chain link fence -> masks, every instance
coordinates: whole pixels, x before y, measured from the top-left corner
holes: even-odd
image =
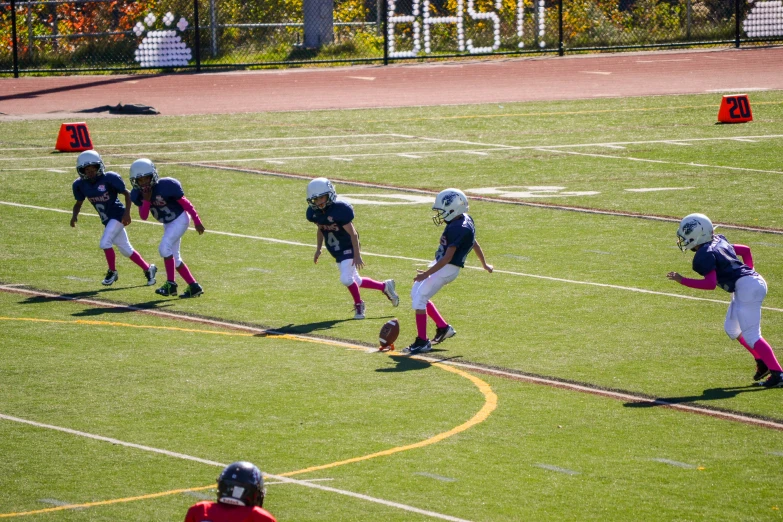
[[[714,45],[759,45],[783,42],[783,0],[138,0],[37,0],[0,2],[0,74],[100,71],[161,70],[286,66],[310,64],[380,62],[529,53],[556,53]]]

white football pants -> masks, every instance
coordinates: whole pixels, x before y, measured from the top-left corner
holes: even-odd
[[[355,282],[357,285],[361,285],[361,279],[355,266],[353,263],[353,259],[347,259],[337,263],[340,274],[340,282],[347,287]]]
[[[460,267],[450,264],[448,264],[423,281],[418,282],[414,282],[411,291],[412,308],[415,310],[422,310],[426,309],[426,304],[442,287],[456,279],[460,272]]]
[[[127,233],[124,226],[120,221],[111,218],[107,223],[99,245],[102,250],[111,249],[112,245],[116,245],[118,249],[124,257],[129,257],[133,254],[134,250],[129,241]]]
[[[159,252],[162,258],[173,256],[175,262],[175,266],[178,267],[182,264],[182,259],[180,255],[180,251],[181,239],[188,229],[190,222],[190,217],[185,211],[181,215],[171,222],[163,224],[164,232],[163,237],[159,246]]]
[[[726,316],[724,324],[724,330],[733,341],[741,335],[752,348],[761,337],[761,331],[760,324],[762,303],[767,294],[767,283],[760,275],[742,277],[736,281],[735,288]]]

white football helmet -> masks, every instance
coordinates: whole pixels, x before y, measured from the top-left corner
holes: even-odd
[[[469,210],[468,200],[465,194],[459,189],[450,188],[442,191],[437,195],[431,210],[436,211],[433,217],[433,221],[436,225],[440,225],[445,222],[450,222],[455,218]]]
[[[105,167],[100,154],[93,150],[88,150],[81,153],[77,158],[77,162],[76,169],[78,174],[81,179],[86,179],[84,171],[85,167],[94,165],[98,167],[98,176],[105,174]]]
[[[334,186],[327,178],[315,178],[308,184],[307,191],[307,201],[310,207],[316,210],[321,210],[323,207],[319,207],[315,204],[315,200],[324,195],[328,196],[324,207],[331,204],[336,200],[337,196]]]
[[[146,158],[142,158],[133,162],[130,167],[130,181],[132,186],[137,189],[143,188],[138,183],[139,178],[147,176],[152,176],[150,186],[154,185],[158,182],[159,178],[157,171],[152,161]]]
[[[682,219],[677,232],[678,239],[677,244],[682,251],[692,250],[703,244],[711,242],[713,234],[714,228],[710,219],[705,215],[697,213],[693,213]]]

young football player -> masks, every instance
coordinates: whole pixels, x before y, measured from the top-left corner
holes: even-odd
[[[417,336],[413,344],[403,350],[404,353],[413,354],[429,352],[432,348],[432,344],[438,344],[456,334],[455,329],[443,319],[431,299],[442,287],[456,279],[470,251],[474,251],[486,272],[492,273],[494,267],[486,263],[483,251],[475,237],[475,226],[473,220],[467,213],[469,209],[468,199],[461,190],[450,188],[442,191],[438,194],[432,207],[435,212],[433,220],[436,225],[446,223],[434,261],[430,263],[427,270],[418,270],[411,292],[412,304],[415,313]],[[437,332],[431,342],[427,335],[427,316],[435,322]]]
[[[73,182],[72,189],[76,201],[73,208],[70,226],[75,228],[84,199],[88,199],[98,213],[102,223],[105,227],[99,246],[104,252],[108,265],[108,271],[101,284],[109,286],[119,279],[116,267],[116,256],[112,245],[116,245],[122,254],[127,257],[142,269],[148,285],[155,285],[157,268],[154,264],[149,264],[131,246],[125,227],[131,223],[130,210],[130,193],[119,175],[111,171],[106,171],[101,156],[92,149],[81,153],[77,159],[76,169],[79,177]],[[124,195],[125,205],[119,199],[118,194]]]
[[[684,252],[688,250],[695,252],[691,268],[704,279],[686,278],[676,272],[669,272],[666,277],[688,287],[705,290],[713,290],[718,286],[731,294],[731,301],[725,318],[724,329],[730,339],[739,341],[753,356],[756,362],[756,372],[753,378],[755,382],[769,374],[769,379],[759,384],[769,388],[783,386],[782,370],[771,347],[761,334],[760,320],[762,303],[767,293],[767,282],[755,270],[750,248],[744,245],[729,243],[724,235],[714,234],[714,227],[709,218],[703,214],[693,213],[682,219],[677,232],[679,248]]]
[[[354,301],[355,319],[365,319],[365,304],[360,295],[360,288],[367,288],[382,291],[395,308],[400,302],[395,290],[395,281],[391,279],[381,282],[359,276],[358,271],[364,267],[360,249],[359,235],[353,223],[354,215],[353,207],[345,201],[339,201],[333,185],[327,178],[316,178],[309,183],[307,189],[307,198],[308,206],[305,218],[317,226],[317,246],[314,256],[314,263],[318,263],[324,241],[329,252],[335,259],[339,270],[341,283],[347,287]]]
[[[235,462],[226,467],[217,479],[217,502],[205,501],[199,502],[190,507],[185,518],[185,522],[276,522],[276,518],[262,507],[266,492],[261,471],[250,462]]]
[[[156,290],[157,294],[164,296],[177,296],[179,287],[175,281],[175,269],[188,285],[187,289],[181,294],[179,298],[188,298],[200,296],[204,291],[180,256],[181,237],[187,232],[191,217],[198,235],[204,234],[205,229],[197,212],[189,200],[185,197],[183,189],[179,181],[173,178],[159,178],[157,170],[151,160],[143,158],[133,162],[130,168],[130,180],[133,187],[130,198],[138,207],[141,220],[147,220],[151,211],[154,218],[163,224],[164,232],[159,248],[159,254],[163,257],[167,280],[165,284]]]

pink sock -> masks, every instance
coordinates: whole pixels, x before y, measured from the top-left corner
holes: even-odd
[[[759,359],[759,357],[755,350],[749,345],[742,335],[740,335],[737,340],[739,341],[741,345],[745,347],[755,359]]]
[[[148,270],[150,265],[143,259],[137,251],[134,251],[132,255],[128,258],[144,270]]]
[[[109,249],[104,249],[104,253],[107,261],[109,270],[114,271],[116,270],[116,256],[115,252],[113,248],[107,248]]]
[[[186,283],[191,284],[196,282],[190,271],[186,264],[183,261],[178,268],[177,266],[176,269],[180,276],[184,279]]]
[[[367,278],[361,278],[361,283],[360,287],[363,288],[370,288],[370,289],[383,291],[385,287],[384,283],[380,282]]]
[[[783,371],[777,360],[771,347],[762,337],[754,345],[754,349],[759,357],[767,366],[772,371]]]
[[[429,300],[426,305],[426,312],[429,317],[433,320],[438,328],[442,328],[448,325],[438,311],[434,304]]]
[[[426,313],[420,313],[416,312],[416,318],[417,334],[419,338],[426,340],[428,339],[427,334],[427,317]]]
[[[359,286],[354,282],[349,286],[347,287],[352,296],[354,300],[354,303],[357,304],[361,302],[360,292],[359,290]]]
[[[167,281],[175,282],[175,263],[173,257],[169,258],[164,258],[164,264],[166,273]]]

